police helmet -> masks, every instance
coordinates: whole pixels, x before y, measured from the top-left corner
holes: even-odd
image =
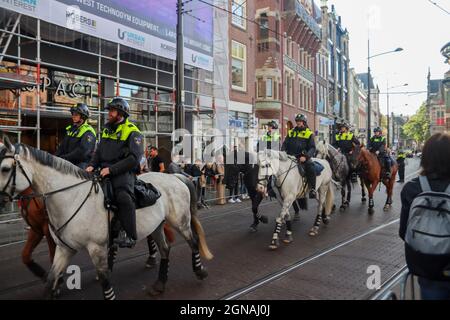
[[[105,108],[107,110],[111,109],[112,108],[118,110],[118,111],[123,113],[125,117],[129,117],[130,115],[130,108],[128,103],[125,99],[118,97],[116,97],[109,102]]]
[[[76,113],[80,114],[83,119],[88,119],[90,115],[89,109],[87,105],[83,103],[78,103],[78,104],[70,108],[70,110],[71,114]]]
[[[302,114],[298,114],[295,119],[296,123],[297,122],[303,121],[306,125],[307,123],[307,116]]]
[[[271,121],[266,125],[269,127],[271,127],[275,130],[279,129],[278,128],[278,123],[277,125],[276,121]]]
[[[376,132],[382,133],[382,129],[380,127],[376,127],[374,130],[374,133],[378,133]]]

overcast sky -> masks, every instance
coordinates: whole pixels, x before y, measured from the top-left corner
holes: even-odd
[[[370,35],[371,49],[371,56],[380,53],[392,50],[401,46],[405,51],[378,57],[371,59],[372,74],[381,91],[386,93],[387,81],[391,87],[408,83],[408,87],[396,89],[390,91],[426,91],[427,87],[426,77],[430,66],[432,79],[442,79],[445,72],[449,70],[450,66],[444,63],[444,57],[440,54],[440,50],[446,43],[450,42],[450,15],[442,11],[427,0],[329,0],[329,8],[334,3],[337,14],[342,16],[342,25],[349,30],[350,44],[350,65],[355,68],[357,73],[367,72],[367,51],[368,25],[371,25]],[[390,95],[390,112],[409,114],[414,114],[420,105],[426,98],[426,94],[412,96],[404,95]],[[450,12],[450,0],[433,0],[441,6]],[[380,109],[382,113],[386,114],[386,95],[381,95],[380,100]],[[316,4],[320,5],[320,1],[316,0]]]

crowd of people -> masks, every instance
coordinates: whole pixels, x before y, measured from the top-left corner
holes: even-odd
[[[91,173],[99,169],[101,177],[110,177],[118,208],[118,216],[124,230],[115,241],[122,247],[133,247],[136,239],[135,210],[133,195],[135,175],[139,170],[141,174],[149,171],[167,174],[183,174],[193,181],[197,189],[198,206],[208,207],[206,199],[206,185],[214,186],[216,193],[216,204],[225,204],[228,197],[228,203],[238,203],[248,198],[242,175],[236,162],[225,166],[224,155],[217,154],[214,162],[204,163],[200,160],[190,163],[184,161],[176,155],[166,164],[155,146],[143,151],[143,136],[135,125],[128,120],[130,107],[127,102],[119,97],[108,102],[108,123],[101,134],[101,139],[96,148],[96,132],[88,123],[89,110],[85,104],[79,104],[70,109],[73,124],[66,128],[67,133],[56,154]],[[419,176],[405,184],[401,193],[402,204],[399,235],[405,242],[405,254],[408,267],[412,274],[418,276],[422,299],[450,299],[450,135],[440,133],[431,137],[425,144],[421,157],[421,172]],[[290,122],[288,134],[280,148],[295,157],[303,164],[310,189],[310,198],[315,198],[315,172],[311,161],[315,152],[314,135],[307,125],[307,118],[303,115],[297,115],[295,128]],[[386,150],[386,141],[380,128],[376,128],[375,133],[368,146],[369,150],[377,155],[382,165],[389,168],[391,160]],[[357,140],[349,130],[348,124],[343,123],[336,137],[336,147],[347,155],[351,155],[352,145],[359,144]],[[268,124],[269,129],[258,145],[259,150],[265,148],[272,149],[276,144],[280,145],[281,137],[276,133],[277,125],[274,121]],[[405,153],[399,152],[396,158],[400,168],[400,182],[404,183]],[[226,198],[225,189],[230,191]]]

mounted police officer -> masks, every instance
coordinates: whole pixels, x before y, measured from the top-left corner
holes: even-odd
[[[359,146],[360,144],[359,140],[355,137],[353,133],[349,132],[350,126],[347,122],[343,122],[338,124],[339,132],[335,137],[335,146],[338,150],[344,154],[347,160],[350,170],[352,166],[351,167],[350,158],[353,152],[353,146]],[[351,175],[352,181],[356,181],[356,172],[351,170]]]
[[[374,135],[370,139],[368,147],[369,151],[376,154],[381,163],[385,170],[385,178],[390,180],[391,176],[390,170],[391,166],[391,161],[386,149],[386,138],[382,134],[382,128],[378,127],[374,129]]]
[[[267,124],[268,130],[264,135],[263,135],[258,143],[257,149],[258,153],[259,151],[270,150],[279,150],[281,137],[279,133],[274,130],[278,130],[278,125],[275,121],[271,121]]]
[[[280,143],[281,137],[279,133],[275,131],[279,128],[277,123],[275,121],[271,121],[267,123],[268,131],[262,136],[258,142],[257,147],[257,152],[261,151],[270,150],[276,150],[276,151],[280,150]],[[273,189],[272,184],[272,177],[270,177],[269,180],[267,192],[271,198],[276,198],[276,194]]]
[[[137,239],[135,205],[134,187],[136,176],[140,168],[140,161],[144,153],[143,148],[143,137],[138,128],[128,120],[130,113],[130,108],[126,100],[119,98],[115,98],[110,101],[105,109],[109,111],[108,118],[108,122],[103,131],[101,139],[90,165],[86,170],[90,172],[97,168],[101,169],[100,175],[103,177],[110,177],[115,196],[116,204],[118,208],[118,217],[125,232],[121,231],[118,238],[114,241],[121,247],[127,247],[132,248],[135,244]]]
[[[312,159],[316,151],[314,136],[313,132],[309,128],[307,124],[307,116],[298,114],[295,119],[297,126],[288,132],[288,135],[285,140],[282,147],[282,151],[286,151],[288,155],[295,156],[304,167],[306,172],[306,176],[310,189],[309,197],[312,199],[316,199],[316,177],[315,166]]]
[[[403,150],[399,150],[396,161],[397,161],[399,168],[399,180],[396,182],[400,183],[404,183],[405,167],[406,155]]]
[[[96,133],[92,126],[89,125],[87,121],[89,117],[89,110],[87,104],[80,103],[70,109],[73,124],[66,127],[66,135],[56,151],[55,155],[66,160],[79,167],[84,169],[90,161],[96,145]]]

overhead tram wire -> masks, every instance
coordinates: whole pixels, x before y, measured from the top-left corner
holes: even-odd
[[[200,2],[210,6],[217,9],[228,13],[235,16],[239,17],[239,18],[247,21],[267,30],[272,32],[277,35],[281,36],[283,38],[288,38],[287,34],[286,36],[274,30],[264,26],[254,20],[250,19],[246,17],[243,17],[231,11],[217,6],[213,4],[203,0],[197,0]]]
[[[435,2],[430,0],[427,1],[429,2],[438,8],[443,11],[447,14],[450,15],[450,12],[448,11],[444,8],[439,5]]]

